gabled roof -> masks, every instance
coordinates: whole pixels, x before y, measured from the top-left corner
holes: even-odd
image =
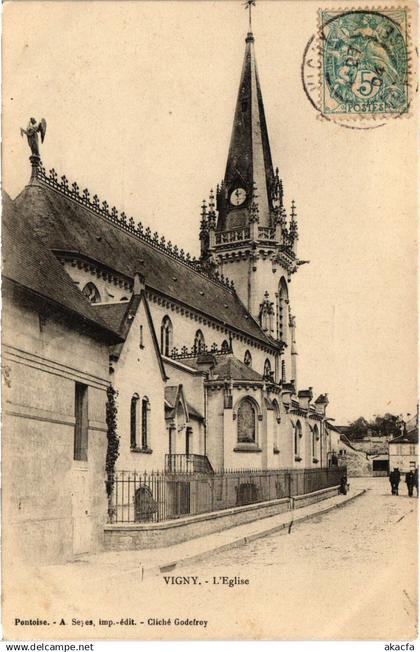
[[[213,379],[220,379],[245,380],[249,381],[262,381],[263,379],[262,375],[257,372],[250,367],[246,365],[232,354],[227,354],[229,355],[218,356],[216,366],[213,370]]]
[[[128,305],[129,302],[123,301],[125,302],[114,303],[92,304],[92,308],[94,309],[95,313],[99,315],[103,321],[105,321],[112,329],[121,334],[121,330],[124,317],[127,311]]]
[[[184,412],[186,421],[189,422],[189,414],[187,401],[186,401],[183,389],[183,384],[178,385],[170,386],[165,387],[165,395],[166,418],[172,418],[175,416],[178,404],[181,404]]]
[[[179,402],[181,402],[183,406],[187,421],[188,421],[192,418],[202,421],[204,418],[199,411],[186,401],[183,389],[183,384],[165,387],[165,406],[166,418],[174,418],[176,408]]]
[[[146,286],[177,302],[190,307],[222,325],[255,339],[272,349],[279,346],[269,339],[246,309],[235,292],[222,283],[211,279],[204,273],[197,271],[189,264],[184,263],[179,257],[171,255],[165,247],[156,245],[136,231],[114,220],[103,211],[95,210],[78,195],[70,196],[59,187],[51,187],[47,178],[39,172],[39,177],[22,191],[14,201],[21,214],[31,221],[37,233],[51,250],[58,252],[67,252],[86,257],[129,279],[133,279],[135,272],[140,271],[144,274]]]
[[[112,348],[112,359],[118,360],[126,340],[131,328],[132,323],[141,303],[144,303],[145,312],[161,374],[163,381],[168,379],[166,374],[150,311],[144,290],[139,294],[133,294],[130,301],[111,304],[92,304],[93,309],[98,313],[103,321],[107,323],[119,333],[121,341]]]
[[[102,337],[106,336],[107,341],[119,342],[120,338],[114,329],[105,322],[95,311],[90,303],[75,285],[56,258],[36,235],[27,219],[16,209],[8,195],[4,193],[3,199],[2,222],[2,276],[13,284],[41,300],[48,302],[49,310],[53,306],[77,319],[80,324],[95,330]],[[48,314],[47,306],[44,314]]]
[[[263,382],[263,376],[234,356],[231,352],[230,354],[215,355],[213,356],[216,363],[215,367],[211,371],[211,375],[209,380],[218,380],[225,379],[251,381]],[[197,362],[197,357],[190,357],[183,359],[178,359],[174,362],[179,362],[193,370],[198,370],[202,368]]]

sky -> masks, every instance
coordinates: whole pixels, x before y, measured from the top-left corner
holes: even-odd
[[[200,203],[223,177],[245,44],[248,17],[239,0],[100,2],[52,0],[42,2],[21,0],[4,4],[3,51],[3,187],[14,198],[30,179],[29,148],[19,132],[31,116],[47,119],[47,134],[41,153],[44,164],[121,210],[195,255],[199,252]],[[415,413],[417,398],[417,337],[416,124],[414,107],[408,116],[388,121],[376,129],[351,129],[321,119],[306,97],[301,80],[301,67],[305,46],[317,29],[319,1],[258,0],[253,19],[256,53],[274,165],[279,167],[287,204],[296,199],[299,230],[298,256],[310,262],[293,275],[290,290],[292,312],[296,315],[299,388],[312,386],[315,393],[329,393],[329,415],[342,424],[361,415],[368,418],[388,411],[398,414]]]

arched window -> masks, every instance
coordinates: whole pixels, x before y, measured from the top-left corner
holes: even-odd
[[[230,346],[227,340],[224,340],[221,345],[221,349],[222,353],[229,353],[230,351]]]
[[[278,295],[279,299],[278,310],[278,339],[282,340],[283,342],[287,343],[288,339],[288,324],[289,316],[288,314],[289,310],[288,303],[289,305],[288,290],[287,283],[284,277],[281,277],[279,284],[279,291]]]
[[[199,354],[197,353],[201,353],[204,350],[205,346],[205,341],[204,336],[201,330],[197,330],[194,340],[194,353]]]
[[[295,456],[299,456],[300,452],[300,440],[302,436],[302,427],[300,421],[297,421],[297,422],[294,429],[294,452]]]
[[[99,292],[96,286],[91,282],[88,282],[84,287],[82,291],[82,294],[92,303],[96,303],[101,302],[101,297]]]
[[[252,365],[252,358],[251,354],[249,350],[248,349],[245,353],[244,358],[244,364],[249,367],[253,366]]]
[[[237,415],[237,428],[238,442],[245,443],[243,442],[256,443],[256,410],[252,401],[246,398],[244,398],[239,405]]]
[[[130,444],[131,448],[136,448],[137,446],[138,419],[139,399],[139,395],[135,393],[132,397],[130,407]]]
[[[273,451],[277,453],[279,452],[279,440],[278,433],[280,421],[281,421],[280,416],[280,408],[277,399],[272,400],[273,413],[274,411],[273,426]]]
[[[150,403],[147,397],[142,398],[142,418],[141,439],[141,443],[142,449],[147,449],[149,446],[149,423]]]
[[[318,450],[319,432],[318,427],[319,426],[315,425],[313,430],[312,437],[312,452],[313,458],[317,459],[318,457]]]
[[[161,328],[161,353],[166,356],[169,356],[170,352],[173,347],[173,328],[172,323],[169,317],[166,315],[162,321]]]
[[[265,361],[264,366],[264,370],[263,374],[264,378],[270,379],[271,377],[271,363],[269,359],[267,358]]]

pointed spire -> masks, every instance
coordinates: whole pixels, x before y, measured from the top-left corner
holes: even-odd
[[[283,183],[279,176],[279,170],[277,166],[275,173],[274,179],[273,194],[273,203],[274,207],[279,209],[283,208],[284,202]]]
[[[215,230],[216,226],[215,199],[213,189],[211,189],[209,197],[208,210],[207,216],[208,226],[210,230]]]
[[[200,234],[206,231],[207,229],[207,205],[205,200],[204,198],[201,207],[201,213],[200,230]]]
[[[291,208],[289,233],[290,243],[295,253],[296,251],[296,245],[298,238],[298,232],[297,217],[295,201],[292,199]]]
[[[259,192],[259,209],[261,226],[271,226],[271,197],[274,178],[274,174],[263,103],[254,50],[254,37],[250,31],[246,38],[246,47],[234,118],[225,176],[226,199],[219,212],[218,230],[229,230],[241,225],[246,226],[248,222],[248,211],[252,198],[253,182],[257,185]],[[239,189],[239,194],[232,194]]]

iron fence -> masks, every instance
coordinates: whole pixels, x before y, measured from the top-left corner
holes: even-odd
[[[340,480],[346,473],[346,467],[298,470],[294,469],[276,470],[229,470],[212,474],[191,472],[173,473],[168,471],[139,473],[130,471],[117,471],[113,478],[113,491],[109,500],[109,523],[152,522],[159,522],[178,518],[188,515],[195,515],[232,508],[237,506],[302,495],[340,484]]]

